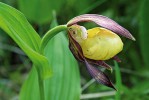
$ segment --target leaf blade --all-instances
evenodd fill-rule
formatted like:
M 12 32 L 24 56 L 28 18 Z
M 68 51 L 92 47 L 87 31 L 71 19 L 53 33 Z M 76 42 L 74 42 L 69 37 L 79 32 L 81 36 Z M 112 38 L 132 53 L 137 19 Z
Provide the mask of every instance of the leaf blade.
M 51 69 L 47 66 L 49 66 L 47 58 L 40 54 L 39 51 L 40 50 L 39 47 L 41 40 L 41 38 L 39 36 L 31 26 L 27 20 L 22 13 L 15 9 L 3 3 L 0 3 L 0 28 L 4 30 L 19 46 L 27 55 L 32 61 L 35 65 L 41 69 L 40 72 L 43 78 L 43 79 L 47 77 L 51 76 Z M 43 66 L 45 67 L 39 67 L 39 65 Z

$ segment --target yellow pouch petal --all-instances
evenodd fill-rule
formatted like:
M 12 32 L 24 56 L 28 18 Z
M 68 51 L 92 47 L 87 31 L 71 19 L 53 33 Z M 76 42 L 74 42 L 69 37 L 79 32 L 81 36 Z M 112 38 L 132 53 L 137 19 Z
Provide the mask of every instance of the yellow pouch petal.
M 82 48 L 84 56 L 87 58 L 95 60 L 107 60 L 113 57 L 117 54 L 123 49 L 123 45 L 122 41 L 119 36 L 111 31 L 108 30 L 104 28 L 96 27 L 97 28 L 90 29 L 86 32 L 88 32 L 88 38 L 81 43 L 80 44 Z

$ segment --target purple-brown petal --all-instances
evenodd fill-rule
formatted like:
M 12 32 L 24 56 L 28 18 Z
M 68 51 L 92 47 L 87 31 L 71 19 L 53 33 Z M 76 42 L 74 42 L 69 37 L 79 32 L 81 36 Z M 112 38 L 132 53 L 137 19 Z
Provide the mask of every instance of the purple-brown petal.
M 79 44 L 75 41 L 71 35 L 72 34 L 68 34 L 69 40 L 69 48 L 76 59 L 81 62 L 84 62 L 84 59 L 83 52 Z
M 69 41 L 71 41 L 71 44 L 75 47 L 73 48 L 77 48 L 76 49 L 80 55 L 80 57 L 81 55 L 83 59 L 84 58 L 82 49 L 78 42 L 70 35 L 72 34 L 68 34 L 69 38 Z
M 135 41 L 135 39 L 128 30 L 124 28 L 117 23 L 111 19 L 105 16 L 94 14 L 83 14 L 85 15 L 81 15 L 74 18 L 67 23 L 67 26 L 72 26 L 70 25 L 77 24 L 79 22 L 89 22 L 87 21 L 92 22 L 94 22 L 102 27 L 106 28 L 114 32 L 115 33 L 116 33 L 125 37 L 131 39 Z
M 109 87 L 110 87 L 116 90 L 116 89 L 108 77 L 101 71 L 97 68 L 93 66 L 85 60 L 85 63 L 88 70 L 90 74 L 97 82 Z
M 103 61 L 102 62 L 101 66 L 102 66 L 108 69 L 112 72 L 113 71 L 111 66 L 106 63 Z
M 84 61 L 77 50 L 72 44 L 73 43 L 69 42 L 69 48 L 76 60 L 81 61 L 79 62 L 84 62 Z
M 114 56 L 113 59 L 117 62 L 121 62 L 121 61 L 118 56 Z
M 85 59 L 90 63 L 95 65 L 100 66 L 109 70 L 112 72 L 112 67 L 104 62 L 105 61 L 99 60 L 86 59 L 88 58 Z

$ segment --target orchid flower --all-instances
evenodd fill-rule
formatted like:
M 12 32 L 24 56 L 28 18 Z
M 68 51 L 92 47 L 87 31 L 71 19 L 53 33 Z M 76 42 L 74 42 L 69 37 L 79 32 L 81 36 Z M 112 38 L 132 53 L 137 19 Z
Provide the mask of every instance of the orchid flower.
M 107 17 L 101 15 L 91 14 L 85 14 L 76 17 L 72 19 L 67 23 L 69 40 L 69 47 L 72 53 L 77 60 L 81 62 L 85 63 L 86 67 L 90 74 L 97 82 L 109 87 L 110 87 L 116 90 L 116 89 L 106 74 L 105 74 L 99 69 L 95 66 L 100 66 L 112 71 L 112 67 L 106 63 L 104 62 L 112 58 L 118 62 L 120 62 L 120 60 L 116 55 L 123 50 L 123 43 L 121 39 L 118 35 L 119 35 L 123 36 L 127 38 L 135 41 L 135 39 L 128 30 L 127 30 L 118 24 L 114 21 Z M 84 26 L 79 25 L 79 22 L 93 22 L 100 26 L 98 27 L 97 27 L 90 29 L 87 30 Z

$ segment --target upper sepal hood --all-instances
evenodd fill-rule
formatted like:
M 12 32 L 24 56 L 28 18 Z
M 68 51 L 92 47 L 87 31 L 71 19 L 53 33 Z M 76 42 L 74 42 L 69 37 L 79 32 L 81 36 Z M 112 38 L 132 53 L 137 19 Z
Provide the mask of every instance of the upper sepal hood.
M 97 24 L 102 27 L 106 28 L 112 31 L 117 34 L 121 35 L 125 37 L 135 41 L 135 39 L 128 30 L 124 28 L 117 23 L 111 19 L 105 16 L 94 14 L 83 14 L 85 15 L 81 15 L 74 18 L 70 20 L 67 24 L 67 26 L 72 26 L 70 25 L 77 24 L 79 22 L 93 22 Z

